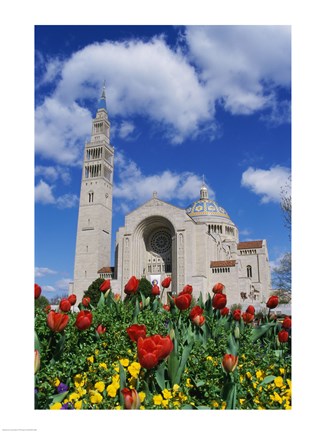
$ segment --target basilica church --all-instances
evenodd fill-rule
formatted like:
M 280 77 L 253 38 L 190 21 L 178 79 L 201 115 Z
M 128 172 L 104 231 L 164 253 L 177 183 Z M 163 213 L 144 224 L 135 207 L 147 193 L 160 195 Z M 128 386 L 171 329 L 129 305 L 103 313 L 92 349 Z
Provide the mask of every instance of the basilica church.
M 92 282 L 98 278 L 111 279 L 112 292 L 124 295 L 124 286 L 133 274 L 139 279 L 145 277 L 152 283 L 155 279 L 159 284 L 167 276 L 173 278 L 168 293 L 175 296 L 187 284 L 192 285 L 195 299 L 202 293 L 204 299 L 218 281 L 225 285 L 224 292 L 227 296 L 228 304 L 254 304 L 258 308 L 268 299 L 271 285 L 269 260 L 266 239 L 240 242 L 238 229 L 225 209 L 209 197 L 207 185 L 203 181 L 201 187 L 197 192 L 197 200 L 184 209 L 160 200 L 157 193 L 153 191 L 151 199 L 125 216 L 125 225 L 118 229 L 114 251 L 114 267 L 111 266 L 112 195 L 113 190 L 114 149 L 110 141 L 110 125 L 106 103 L 106 94 L 104 85 L 92 127 L 91 140 L 85 144 L 80 196 L 75 258 L 74 281 L 70 285 L 69 291 L 76 294 L 79 300 Z M 166 301 L 166 291 L 162 300 Z

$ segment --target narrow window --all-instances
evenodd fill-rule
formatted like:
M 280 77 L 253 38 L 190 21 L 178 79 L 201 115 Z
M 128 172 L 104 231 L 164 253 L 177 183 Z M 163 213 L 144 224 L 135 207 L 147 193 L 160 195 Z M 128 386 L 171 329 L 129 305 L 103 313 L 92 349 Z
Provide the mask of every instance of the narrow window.
M 252 268 L 249 264 L 247 267 L 247 277 L 251 278 L 252 276 Z

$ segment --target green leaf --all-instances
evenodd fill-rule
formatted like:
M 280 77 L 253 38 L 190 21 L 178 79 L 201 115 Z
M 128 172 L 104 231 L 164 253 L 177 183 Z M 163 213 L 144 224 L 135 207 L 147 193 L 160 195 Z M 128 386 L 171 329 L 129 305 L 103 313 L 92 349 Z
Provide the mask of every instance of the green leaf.
M 275 381 L 273 380 L 277 377 L 273 375 L 271 375 L 266 377 L 265 377 L 261 383 L 260 382 L 259 386 L 264 386 L 262 385 L 268 384 L 273 381 Z
M 34 349 L 38 351 L 40 354 L 40 344 L 38 336 L 36 332 L 34 332 Z
M 99 300 L 97 304 L 97 307 L 98 309 L 103 307 L 105 304 L 105 298 L 103 293 L 101 291 L 101 295 Z
M 168 375 L 169 375 L 172 386 L 175 384 L 176 384 L 176 377 L 179 366 L 179 362 L 178 358 L 176 354 L 173 350 L 169 356 L 168 361 Z
M 119 361 L 119 372 L 120 380 L 119 395 L 120 406 L 124 407 L 124 397 L 121 391 L 123 389 L 126 387 L 126 375 L 125 370 L 121 363 Z
M 238 344 L 235 340 L 232 334 L 233 333 L 230 333 L 228 339 L 228 353 L 236 356 L 238 352 L 239 345 Z
M 175 379 L 175 383 L 173 384 L 180 384 L 181 377 L 183 372 L 185 368 L 186 363 L 190 354 L 193 345 L 193 341 L 192 343 L 184 347 L 181 358 L 180 365 L 179 365 Z
M 69 392 L 70 391 L 65 391 L 65 392 L 57 394 L 52 396 L 52 399 L 51 404 L 54 403 L 59 403 L 63 401 L 66 396 Z
M 158 367 L 155 372 L 155 375 L 156 381 L 160 388 L 163 390 L 165 389 L 165 376 L 166 364 L 164 360 Z
M 135 306 L 133 316 L 133 323 L 137 323 L 137 317 L 140 312 L 139 302 L 137 298 L 136 298 L 135 302 Z
M 188 404 L 184 405 L 182 405 L 181 409 L 184 410 L 194 409 L 194 407 L 192 405 Z
M 199 410 L 204 410 L 208 409 L 209 411 L 210 407 L 206 406 L 197 406 L 196 408 Z
M 252 329 L 252 335 L 251 339 L 253 343 L 255 341 L 266 333 L 267 333 L 269 329 L 275 325 L 275 323 L 267 323 L 257 328 Z

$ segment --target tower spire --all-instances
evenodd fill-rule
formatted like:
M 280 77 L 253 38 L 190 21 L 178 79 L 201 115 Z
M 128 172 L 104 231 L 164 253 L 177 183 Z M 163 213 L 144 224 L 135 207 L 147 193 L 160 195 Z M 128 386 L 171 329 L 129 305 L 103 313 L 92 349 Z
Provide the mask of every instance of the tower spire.
M 104 80 L 102 90 L 101 96 L 99 100 L 98 106 L 98 110 L 101 109 L 105 109 L 107 112 L 106 101 L 106 80 Z

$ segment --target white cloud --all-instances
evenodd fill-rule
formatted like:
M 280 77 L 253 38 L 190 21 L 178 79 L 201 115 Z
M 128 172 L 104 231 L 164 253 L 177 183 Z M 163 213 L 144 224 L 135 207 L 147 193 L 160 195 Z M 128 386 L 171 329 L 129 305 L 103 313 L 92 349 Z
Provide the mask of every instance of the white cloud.
M 280 202 L 282 188 L 289 182 L 289 178 L 291 173 L 289 168 L 277 165 L 273 167 L 268 170 L 261 169 L 257 169 L 250 167 L 242 174 L 241 185 L 249 189 L 254 193 L 261 196 L 261 203 L 276 202 Z
M 48 268 L 44 267 L 35 267 L 35 277 L 42 277 L 51 274 L 56 274 L 57 272 Z
M 130 118 L 134 115 L 141 115 L 152 121 L 173 144 L 180 144 L 187 138 L 209 130 L 216 134 L 215 104 L 220 103 L 233 114 L 248 114 L 267 108 L 273 113 L 263 118 L 278 124 L 289 117 L 289 103 L 278 103 L 276 96 L 276 87 L 290 85 L 290 26 L 193 26 L 186 29 L 184 42 L 188 44 L 182 51 L 179 47 L 172 50 L 161 36 L 147 41 L 133 40 L 114 42 L 93 43 L 76 52 L 66 61 L 53 59 L 42 65 L 44 72 L 42 80 L 54 84 L 55 91 L 36 108 L 35 151 L 42 156 L 67 165 L 81 164 L 84 141 L 91 134 L 91 112 L 83 107 L 84 102 L 93 103 L 98 99 L 103 79 L 107 81 L 107 103 L 109 115 L 122 118 L 122 126 L 119 130 L 120 136 L 126 137 L 134 131 Z
M 123 121 L 120 126 L 119 131 L 119 136 L 122 138 L 126 138 L 134 132 L 135 128 L 135 126 L 133 122 L 127 121 Z
M 37 165 L 35 168 L 35 176 L 41 176 L 48 180 L 52 182 L 54 182 L 60 179 L 62 180 L 64 184 L 68 184 L 71 182 L 71 178 L 70 173 L 68 168 L 60 166 L 45 166 Z
M 168 170 L 151 175 L 145 176 L 133 160 L 127 160 L 123 154 L 120 152 L 116 154 L 115 163 L 115 167 L 119 175 L 119 181 L 114 184 L 114 197 L 138 204 L 142 203 L 151 198 L 153 192 L 157 192 L 160 199 L 168 201 L 172 200 L 185 201 L 196 199 L 199 195 L 200 188 L 202 184 L 202 178 L 191 172 L 172 172 Z M 209 189 L 209 197 L 214 197 L 213 189 Z
M 75 101 L 69 104 L 63 103 L 58 98 L 46 98 L 43 104 L 36 108 L 35 119 L 35 148 L 36 152 L 46 158 L 54 160 L 62 164 L 68 164 L 72 165 L 80 162 L 80 158 L 82 154 L 86 137 L 90 135 L 92 118 L 89 111 L 81 107 Z
M 55 203 L 55 199 L 52 191 L 53 187 L 49 185 L 42 180 L 41 179 L 37 186 L 36 184 L 35 191 L 35 201 L 36 203 L 47 204 L 51 204 Z
M 35 188 L 35 202 L 46 205 L 49 204 L 57 205 L 57 207 L 61 209 L 68 208 L 72 208 L 78 204 L 79 199 L 76 195 L 72 194 L 66 194 L 58 197 L 54 197 L 53 190 L 56 186 L 51 186 L 45 182 L 41 179 L 38 184 Z
M 192 61 L 199 66 L 201 77 L 210 93 L 215 100 L 223 100 L 225 108 L 234 114 L 249 114 L 261 109 L 274 105 L 275 94 L 272 85 L 290 86 L 291 53 L 290 40 L 290 26 L 193 26 L 187 28 L 186 35 Z
M 44 285 L 46 286 L 42 286 L 42 291 L 52 293 L 52 292 L 56 292 L 56 289 L 53 287 L 49 285 Z

